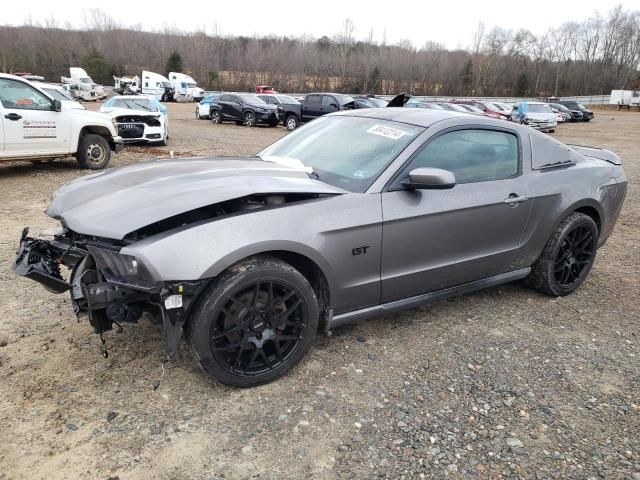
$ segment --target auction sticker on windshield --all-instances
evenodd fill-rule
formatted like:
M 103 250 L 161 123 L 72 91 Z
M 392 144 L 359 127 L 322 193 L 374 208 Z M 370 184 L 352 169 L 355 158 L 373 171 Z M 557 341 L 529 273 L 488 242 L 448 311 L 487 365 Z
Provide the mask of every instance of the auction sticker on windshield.
M 385 137 L 393 140 L 397 140 L 409 133 L 399 129 L 395 128 L 376 124 L 368 129 L 367 132 L 373 134 Z

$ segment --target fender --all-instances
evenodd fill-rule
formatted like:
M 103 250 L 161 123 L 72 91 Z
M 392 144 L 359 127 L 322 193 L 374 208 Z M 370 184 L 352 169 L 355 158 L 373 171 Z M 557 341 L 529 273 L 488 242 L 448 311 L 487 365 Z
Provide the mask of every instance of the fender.
M 298 242 L 287 240 L 273 240 L 258 242 L 243 246 L 219 259 L 204 272 L 201 278 L 211 278 L 215 277 L 241 260 L 252 256 L 274 252 L 286 252 L 295 253 L 303 256 L 315 263 L 325 276 L 329 285 L 330 291 L 333 291 L 336 284 L 333 270 L 325 258 L 317 251 L 309 246 Z

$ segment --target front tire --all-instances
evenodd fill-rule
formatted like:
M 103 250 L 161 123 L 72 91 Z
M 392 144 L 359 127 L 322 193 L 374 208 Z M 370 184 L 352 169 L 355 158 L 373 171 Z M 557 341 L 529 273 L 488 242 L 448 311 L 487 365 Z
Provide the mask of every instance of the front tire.
M 285 125 L 288 131 L 292 131 L 299 127 L 299 121 L 296 115 L 290 115 L 286 118 L 285 123 Z
M 96 170 L 102 169 L 106 167 L 110 160 L 111 150 L 107 141 L 103 136 L 92 134 L 87 134 L 80 138 L 76 155 L 77 162 L 81 168 Z
M 204 371 L 222 383 L 237 387 L 251 387 L 270 382 L 284 375 L 301 360 L 310 348 L 317 330 L 319 319 L 319 308 L 315 292 L 305 277 L 290 265 L 278 259 L 270 257 L 256 257 L 242 261 L 222 273 L 202 294 L 188 320 L 186 333 L 197 361 Z
M 547 294 L 555 296 L 563 296 L 572 293 L 584 282 L 592 267 L 596 256 L 598 240 L 598 227 L 592 218 L 584 214 L 576 212 L 564 219 L 548 241 L 541 255 L 533 265 L 526 282 L 530 287 Z
M 249 127 L 255 127 L 257 122 L 256 119 L 255 113 L 249 111 L 244 114 L 244 124 Z

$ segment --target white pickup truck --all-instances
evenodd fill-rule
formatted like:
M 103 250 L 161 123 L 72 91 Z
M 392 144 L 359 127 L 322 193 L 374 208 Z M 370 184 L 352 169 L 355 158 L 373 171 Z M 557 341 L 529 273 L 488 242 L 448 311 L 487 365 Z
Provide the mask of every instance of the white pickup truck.
M 0 161 L 35 160 L 51 159 L 69 156 L 75 156 L 80 167 L 96 170 L 106 167 L 110 159 L 112 151 L 118 153 L 123 147 L 123 143 L 110 117 L 104 114 L 76 108 L 68 102 L 63 102 L 53 98 L 35 84 L 21 77 L 0 73 Z

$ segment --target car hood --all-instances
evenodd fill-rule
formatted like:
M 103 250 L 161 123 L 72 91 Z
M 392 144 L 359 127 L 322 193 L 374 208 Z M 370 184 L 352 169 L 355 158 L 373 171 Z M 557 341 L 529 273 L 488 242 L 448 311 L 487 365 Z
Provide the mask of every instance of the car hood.
M 542 113 L 526 112 L 526 116 L 530 119 L 541 121 L 552 121 L 556 118 L 554 113 Z
M 228 158 L 193 158 L 150 161 L 113 169 L 78 178 L 64 185 L 53 195 L 51 203 L 46 212 L 51 217 L 62 220 L 66 226 L 77 233 L 114 239 L 122 239 L 131 232 L 161 220 L 202 207 L 237 198 L 258 194 L 310 193 L 317 194 L 344 194 L 346 191 L 312 179 L 302 170 L 255 158 L 232 157 Z
M 108 115 L 112 118 L 119 116 L 127 115 L 146 116 L 160 117 L 162 114 L 159 112 L 152 112 L 144 110 L 133 109 L 121 108 L 101 107 L 100 112 Z

